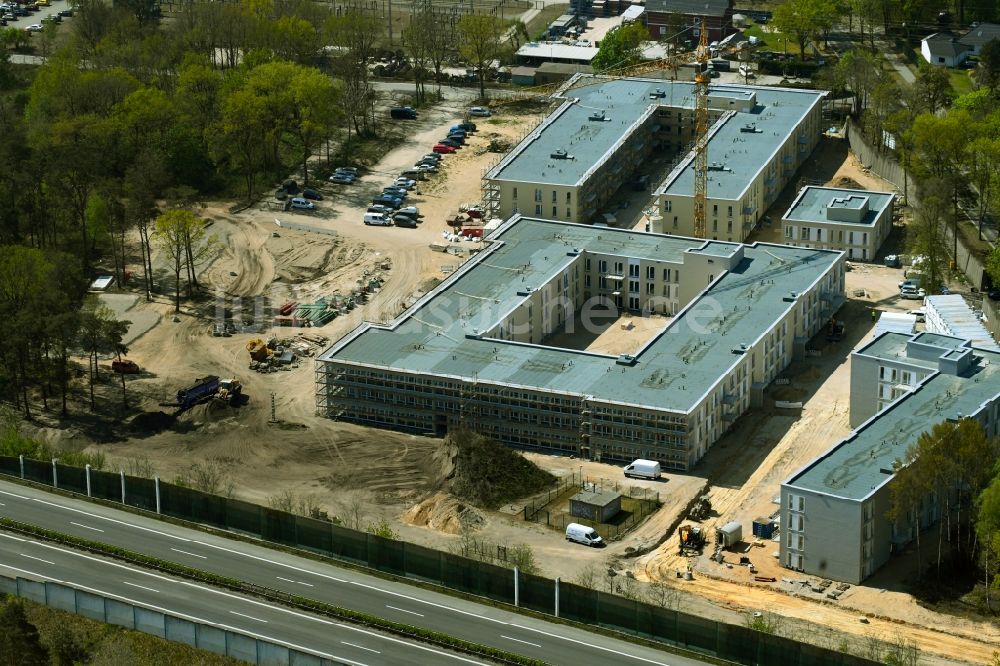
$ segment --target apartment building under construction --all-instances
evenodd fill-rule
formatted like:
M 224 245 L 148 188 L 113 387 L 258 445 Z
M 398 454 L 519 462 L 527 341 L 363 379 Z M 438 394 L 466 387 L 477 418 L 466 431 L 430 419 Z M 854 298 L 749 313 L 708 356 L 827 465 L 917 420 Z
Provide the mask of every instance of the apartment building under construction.
M 844 256 L 839 252 L 763 244 L 745 245 L 517 217 L 504 222 L 484 243 L 485 248 L 390 323 L 364 323 L 325 351 L 317 360 L 317 406 L 333 419 L 441 436 L 462 424 L 512 446 L 618 462 L 644 457 L 676 470 L 690 469 L 743 412 L 762 401 L 763 391 L 831 317 L 844 299 Z M 607 317 L 625 309 L 661 317 L 664 325 L 631 354 L 609 355 L 564 343 L 566 330 L 584 328 L 595 309 Z

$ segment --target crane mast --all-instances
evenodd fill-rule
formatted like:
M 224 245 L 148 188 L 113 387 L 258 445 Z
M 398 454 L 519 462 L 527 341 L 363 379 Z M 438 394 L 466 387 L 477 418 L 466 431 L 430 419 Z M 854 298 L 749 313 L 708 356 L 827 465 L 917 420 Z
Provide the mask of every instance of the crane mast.
M 695 122 L 694 201 L 694 237 L 699 238 L 706 238 L 706 222 L 708 167 L 708 156 L 707 152 L 709 120 L 708 99 L 710 75 L 708 68 L 710 57 L 706 26 L 703 20 L 701 26 L 699 44 L 696 51 L 695 94 Z

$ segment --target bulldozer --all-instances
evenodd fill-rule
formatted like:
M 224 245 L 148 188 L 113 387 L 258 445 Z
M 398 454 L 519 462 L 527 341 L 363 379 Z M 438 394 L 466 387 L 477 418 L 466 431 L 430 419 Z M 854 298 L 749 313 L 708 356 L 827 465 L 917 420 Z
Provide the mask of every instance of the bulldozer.
M 700 554 L 705 542 L 705 537 L 701 528 L 689 525 L 682 525 L 679 529 L 679 548 L 678 552 L 680 555 L 695 554 Z
M 707 495 L 700 496 L 690 511 L 688 517 L 691 520 L 698 521 L 702 521 L 709 517 L 712 509 L 710 500 Z
M 257 361 L 266 361 L 274 352 L 269 348 L 264 340 L 258 338 L 248 342 L 246 348 L 252 360 Z
M 215 394 L 215 399 L 221 402 L 227 403 L 235 406 L 239 404 L 242 394 L 242 386 L 240 380 L 233 378 L 232 379 L 220 380 L 218 383 L 218 388 Z

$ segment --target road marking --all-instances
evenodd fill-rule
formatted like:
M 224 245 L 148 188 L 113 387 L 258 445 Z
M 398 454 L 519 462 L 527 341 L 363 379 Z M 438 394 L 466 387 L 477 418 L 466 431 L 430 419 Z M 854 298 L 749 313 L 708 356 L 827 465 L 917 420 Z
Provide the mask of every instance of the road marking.
M 406 613 L 412 614 L 417 616 L 424 617 L 423 614 L 408 610 L 389 605 L 386 605 L 386 607 L 395 610 Z
M 43 562 L 50 565 L 54 565 L 54 562 L 49 561 L 44 559 L 29 555 L 23 553 L 19 554 L 23 557 L 24 557 L 38 561 Z
M 6 504 L 5 504 L 1 502 L 0 501 L 0 506 L 6 506 Z
M 312 584 L 283 577 L 279 576 L 276 576 L 276 579 L 291 583 L 293 583 L 309 587 L 314 587 L 314 585 Z
M 73 525 L 87 529 L 103 533 L 105 531 L 104 530 L 86 525 L 85 525 L 71 521 L 70 520 L 70 524 Z
M 279 576 L 275 577 L 279 580 L 280 580 L 287 582 L 294 583 L 297 581 Z
M 5 491 L 0 491 L 0 495 L 1 494 L 13 497 L 27 501 L 30 501 L 30 498 L 28 497 L 17 495 L 17 494 Z
M 322 657 L 332 660 L 339 664 L 346 664 L 350 666 L 369 666 L 368 664 L 343 657 L 324 652 L 318 649 L 299 645 L 280 639 L 253 632 L 249 630 L 218 623 L 216 626 L 241 633 L 251 637 L 281 645 Z
M 22 538 L 20 538 L 15 536 L 0 532 L 0 537 L 2 537 L 10 539 L 21 542 L 25 542 L 29 540 Z
M 543 647 L 538 644 L 511 637 L 505 635 L 501 635 L 501 638 L 533 646 L 539 648 Z
M 126 581 L 122 581 L 124 584 L 156 593 L 160 593 L 160 591 L 156 589 L 140 585 Z
M 50 580 L 57 583 L 64 582 L 50 576 L 18 568 L 4 563 L 0 563 L 0 567 L 6 568 L 15 571 L 23 573 L 40 578 L 44 580 Z
M 510 623 L 483 615 L 479 613 L 466 611 L 435 602 L 404 594 L 380 588 L 356 581 L 351 581 L 352 584 L 386 594 L 406 599 L 415 602 L 431 606 L 469 616 L 490 621 L 502 625 L 508 625 Z
M 189 542 L 192 540 L 185 538 L 113 518 L 99 515 L 78 509 L 37 498 L 22 497 L 1 491 L 0 493 L 6 494 L 58 508 L 76 513 L 100 520 L 103 520 L 125 526 L 156 534 L 185 542 Z
M 178 549 L 175 548 L 171 548 L 173 551 L 202 559 L 207 559 L 207 557 L 202 555 L 196 554 Z
M 206 542 L 195 540 L 194 543 L 207 547 L 242 556 L 259 561 L 302 573 L 336 581 L 342 583 L 347 583 L 348 581 L 334 576 L 318 572 L 300 568 L 295 566 L 272 560 L 240 551 L 234 550 Z
M 359 649 L 365 650 L 377 654 L 381 654 L 381 652 L 370 648 L 355 644 L 344 641 L 339 641 L 344 645 L 350 646 Z
M 434 653 L 438 655 L 467 663 L 474 664 L 478 666 L 487 666 L 484 662 L 474 660 L 455 654 L 439 650 L 426 646 L 409 642 L 350 625 L 340 623 L 335 626 L 348 630 L 368 635 L 380 640 L 384 640 L 404 645 L 416 649 Z
M 309 587 L 314 587 L 314 585 L 312 584 L 300 581 L 296 581 L 298 584 Z
M 664 662 L 657 661 L 624 652 L 620 650 L 604 647 L 592 642 L 579 640 L 529 627 L 523 625 L 511 624 L 511 626 L 528 631 L 530 631 L 554 638 L 578 644 L 587 646 L 591 648 L 611 653 L 639 661 L 660 666 L 672 666 Z
M 263 619 L 258 618 L 248 615 L 234 611 L 230 610 L 229 612 L 232 614 L 243 617 L 260 622 L 264 623 L 268 623 L 268 621 Z

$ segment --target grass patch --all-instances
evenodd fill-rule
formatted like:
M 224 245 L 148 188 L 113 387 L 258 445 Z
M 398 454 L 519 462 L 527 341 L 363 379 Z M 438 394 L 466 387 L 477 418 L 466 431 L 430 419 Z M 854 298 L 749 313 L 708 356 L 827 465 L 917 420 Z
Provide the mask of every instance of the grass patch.
M 463 428 L 448 435 L 447 442 L 456 449 L 454 473 L 451 486 L 452 494 L 475 505 L 490 508 L 495 508 L 512 500 L 541 491 L 555 483 L 555 477 L 537 466 L 513 450 L 493 440 Z
M 533 39 L 538 40 L 542 39 L 549 24 L 560 16 L 568 12 L 569 4 L 557 4 L 544 7 L 539 13 L 528 21 L 526 25 L 528 35 Z
M 800 52 L 796 41 L 791 38 L 786 39 L 782 33 L 775 31 L 768 26 L 765 32 L 765 27 L 748 20 L 747 27 L 744 32 L 747 37 L 753 36 L 759 39 L 763 43 L 759 45 L 757 49 L 788 53 L 790 55 L 799 56 Z
M 956 96 L 962 95 L 973 91 L 974 87 L 973 82 L 970 75 L 972 70 L 958 69 L 948 69 L 949 77 L 952 89 Z

